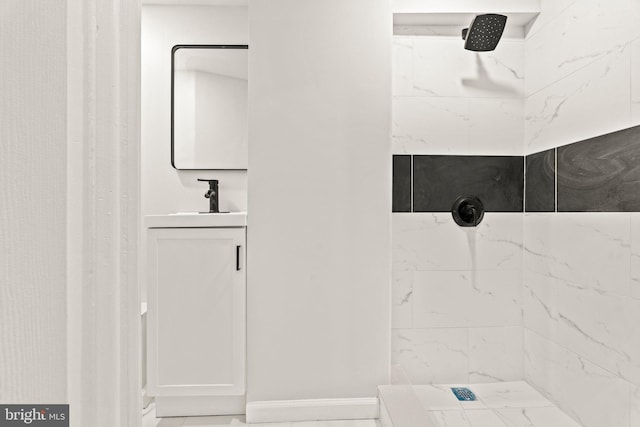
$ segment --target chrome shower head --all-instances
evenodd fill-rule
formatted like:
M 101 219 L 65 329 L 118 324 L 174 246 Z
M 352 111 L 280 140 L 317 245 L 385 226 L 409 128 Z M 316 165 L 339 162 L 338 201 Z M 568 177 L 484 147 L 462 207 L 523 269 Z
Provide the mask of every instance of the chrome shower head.
M 507 16 L 498 14 L 484 14 L 482 15 L 477 15 L 473 20 L 470 27 L 462 30 L 462 37 L 465 42 L 464 48 L 468 50 L 480 52 L 485 51 L 491 51 L 495 49 L 503 33 L 507 20 Z

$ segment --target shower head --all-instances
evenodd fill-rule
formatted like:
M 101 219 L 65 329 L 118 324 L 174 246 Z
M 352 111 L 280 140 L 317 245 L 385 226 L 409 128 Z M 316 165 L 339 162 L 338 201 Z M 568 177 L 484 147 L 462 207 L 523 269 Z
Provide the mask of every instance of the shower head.
M 464 48 L 471 51 L 481 52 L 484 51 L 491 51 L 495 49 L 503 33 L 508 16 L 497 14 L 484 14 L 482 15 L 477 15 L 473 20 L 470 27 L 462 30 L 462 37 L 465 42 Z

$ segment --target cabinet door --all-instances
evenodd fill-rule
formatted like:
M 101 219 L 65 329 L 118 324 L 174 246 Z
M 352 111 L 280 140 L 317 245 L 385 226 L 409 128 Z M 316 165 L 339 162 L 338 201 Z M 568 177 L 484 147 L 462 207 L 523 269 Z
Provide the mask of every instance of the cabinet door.
M 158 396 L 215 395 L 241 395 L 245 393 L 245 276 L 245 228 L 159 228 L 147 230 L 148 336 L 148 394 Z

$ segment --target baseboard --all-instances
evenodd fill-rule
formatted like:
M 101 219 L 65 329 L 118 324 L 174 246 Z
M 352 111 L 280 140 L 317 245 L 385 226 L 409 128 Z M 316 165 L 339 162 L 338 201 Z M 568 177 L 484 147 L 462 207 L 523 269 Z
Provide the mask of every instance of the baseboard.
M 244 396 L 155 396 L 156 408 L 156 416 L 161 417 L 184 416 L 203 416 L 226 415 L 235 415 L 244 414 L 246 401 Z
M 328 420 L 367 419 L 379 418 L 379 403 L 378 398 L 322 399 L 271 401 L 257 401 L 246 403 L 246 423 L 286 422 L 299 421 Z
M 142 394 L 141 392 L 142 398 L 142 408 L 145 409 L 146 409 L 153 400 L 153 397 L 149 396 L 146 391 L 146 387 L 142 389 Z

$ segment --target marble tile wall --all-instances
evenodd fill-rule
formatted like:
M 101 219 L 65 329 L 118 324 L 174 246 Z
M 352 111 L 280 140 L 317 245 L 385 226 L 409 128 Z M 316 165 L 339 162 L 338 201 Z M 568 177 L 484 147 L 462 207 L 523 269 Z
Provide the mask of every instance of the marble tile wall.
M 483 382 L 515 380 L 522 378 L 522 255 L 523 213 L 500 213 L 488 212 L 479 227 L 461 228 L 454 223 L 449 213 L 393 213 L 393 264 L 392 363 L 400 365 L 414 384 L 425 384 L 441 382 Z
M 548 197 L 524 213 L 489 213 L 477 229 L 460 230 L 446 213 L 393 213 L 393 363 L 400 365 L 414 383 L 455 382 L 483 382 L 524 378 L 585 427 L 640 425 L 640 330 L 636 327 L 640 322 L 640 212 L 538 213 L 556 211 Z M 531 24 L 525 41 L 503 40 L 504 50 L 487 55 L 469 54 L 443 35 L 396 37 L 394 46 L 393 149 L 395 154 L 520 155 L 549 151 L 560 156 L 570 148 L 556 148 L 640 124 L 640 26 L 640 2 L 636 0 L 541 0 L 542 14 Z M 539 157 L 542 174 L 534 185 L 549 188 L 556 185 L 545 172 L 543 155 Z M 629 158 L 628 153 L 612 162 L 623 165 Z
M 523 132 L 522 121 L 524 104 L 523 100 L 524 86 L 524 40 L 504 38 L 495 51 L 481 54 L 464 50 L 461 38 L 456 36 L 395 36 L 393 48 L 393 112 L 392 145 L 394 154 L 442 154 L 521 155 Z
M 587 210 L 596 200 L 599 212 L 525 213 L 523 290 L 524 362 L 525 379 L 585 427 L 618 426 L 628 427 L 640 425 L 640 331 L 636 326 L 640 319 L 640 213 L 628 212 L 604 213 L 608 210 L 624 211 L 628 205 L 614 189 L 598 192 L 596 184 L 585 190 L 588 176 L 564 175 L 574 161 L 592 172 L 616 165 L 610 178 L 599 177 L 605 187 L 621 173 L 632 177 L 637 156 L 628 154 L 628 146 L 613 138 L 605 139 L 595 156 L 572 156 L 581 144 L 567 145 L 640 124 L 640 28 L 636 24 L 640 16 L 640 2 L 633 0 L 542 0 L 542 12 L 531 28 L 525 41 L 525 103 L 524 148 L 526 154 L 558 147 L 558 211 Z M 576 195 L 573 187 L 580 187 L 595 198 Z M 630 192 L 635 178 L 622 183 Z M 572 179 L 580 185 L 567 185 Z
M 640 322 L 640 300 L 635 292 L 633 272 L 638 270 L 640 258 L 636 254 L 640 249 L 640 213 L 560 213 L 551 215 L 527 213 L 525 221 L 525 264 L 523 297 L 525 369 L 525 378 L 548 395 L 563 409 L 587 427 L 607 425 L 634 426 L 625 418 L 616 419 L 629 412 L 632 395 L 640 384 L 640 329 L 633 326 Z M 580 389 L 579 398 L 569 391 L 568 384 Z
M 523 377 L 521 300 L 522 294 L 522 238 L 523 226 L 522 201 L 517 213 L 487 212 L 479 227 L 461 228 L 454 223 L 450 213 L 425 212 L 393 213 L 393 264 L 392 363 L 400 366 L 414 384 L 446 382 L 486 382 L 516 380 Z M 522 156 L 524 100 L 524 40 L 504 38 L 494 52 L 480 54 L 464 50 L 458 31 L 450 35 L 440 32 L 422 31 L 420 36 L 395 36 L 393 50 L 393 113 L 392 145 L 394 154 L 429 155 Z
M 640 4 L 635 0 L 541 0 L 542 12 L 533 24 L 525 40 L 525 124 L 524 135 L 525 155 L 640 124 L 640 40 L 640 27 L 636 24 L 640 18 Z

